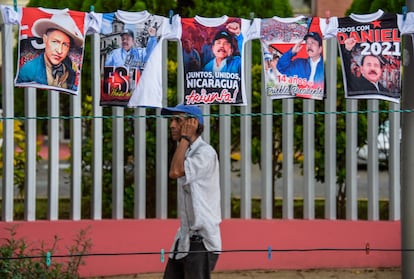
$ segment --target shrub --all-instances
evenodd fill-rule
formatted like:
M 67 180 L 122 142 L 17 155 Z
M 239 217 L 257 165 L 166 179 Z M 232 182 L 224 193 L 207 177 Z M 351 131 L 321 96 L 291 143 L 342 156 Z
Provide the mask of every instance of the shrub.
M 67 255 L 59 255 L 59 260 L 52 258 L 57 250 L 59 240 L 58 235 L 54 237 L 51 247 L 47 247 L 43 241 L 39 247 L 35 247 L 32 243 L 28 243 L 25 239 L 16 237 L 16 233 L 17 225 L 6 229 L 11 236 L 7 239 L 3 239 L 3 243 L 0 246 L 0 278 L 9 279 L 59 279 L 73 279 L 80 278 L 78 271 L 79 267 L 84 264 L 82 259 L 89 251 L 92 246 L 91 240 L 88 236 L 88 229 L 80 231 L 76 236 L 71 247 L 67 247 Z

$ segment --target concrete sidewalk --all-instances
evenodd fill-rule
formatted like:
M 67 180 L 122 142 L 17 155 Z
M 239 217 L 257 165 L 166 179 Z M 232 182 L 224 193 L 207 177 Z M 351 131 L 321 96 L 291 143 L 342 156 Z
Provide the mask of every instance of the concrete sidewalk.
M 365 279 L 401 279 L 401 270 L 398 268 L 384 268 L 378 269 L 369 268 L 365 269 L 342 269 L 334 270 L 336 269 L 316 270 L 277 270 L 271 271 L 267 270 L 237 271 L 214 272 L 211 279 L 245 279 L 249 278 L 260 279 L 281 278 L 286 279 Z M 154 273 L 152 274 L 141 274 L 125 276 L 99 277 L 97 278 L 116 279 L 132 279 L 136 278 L 153 279 L 162 279 L 162 273 Z

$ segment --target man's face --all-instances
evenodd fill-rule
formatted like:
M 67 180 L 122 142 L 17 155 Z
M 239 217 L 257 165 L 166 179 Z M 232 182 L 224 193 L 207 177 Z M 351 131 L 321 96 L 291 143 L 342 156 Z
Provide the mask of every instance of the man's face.
M 311 37 L 308 37 L 306 40 L 306 51 L 308 54 L 310 59 L 311 58 L 318 58 L 321 56 L 322 50 L 322 46 L 320 46 L 318 41 Z
M 127 51 L 128 51 L 133 47 L 134 43 L 134 41 L 132 37 L 127 34 L 123 34 L 121 38 L 122 42 L 122 48 Z
M 180 139 L 181 133 L 181 129 L 183 124 L 186 119 L 186 114 L 180 113 L 174 113 L 170 119 L 170 126 L 171 136 L 174 141 L 178 141 Z
M 58 30 L 53 30 L 44 35 L 43 36 L 43 40 L 45 44 L 45 54 L 47 58 L 52 65 L 58 65 L 65 59 L 69 52 L 70 48 L 70 37 L 63 32 Z
M 192 48 L 192 44 L 191 40 L 187 39 L 183 41 L 183 46 L 184 50 L 188 53 L 191 52 Z
M 306 50 L 310 58 L 315 58 L 315 59 L 320 57 L 322 52 L 322 46 L 319 45 L 318 41 L 312 38 L 313 37 L 308 37 L 306 40 Z
M 215 40 L 213 46 L 212 45 L 212 50 L 216 58 L 220 59 L 224 59 L 232 54 L 232 49 L 231 45 L 226 38 L 222 38 L 221 39 Z
M 380 79 L 382 72 L 381 64 L 378 58 L 373 56 L 366 56 L 363 63 L 360 68 L 361 74 L 368 80 L 375 83 L 376 82 Z

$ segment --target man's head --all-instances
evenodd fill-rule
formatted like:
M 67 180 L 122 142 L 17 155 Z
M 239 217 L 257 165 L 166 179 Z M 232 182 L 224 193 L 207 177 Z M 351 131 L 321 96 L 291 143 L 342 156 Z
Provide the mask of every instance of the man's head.
M 171 119 L 170 126 L 172 138 L 174 140 L 179 140 L 181 134 L 181 130 L 182 126 L 187 119 L 192 118 L 196 119 L 198 122 L 198 128 L 196 132 L 200 136 L 203 131 L 204 121 L 201 109 L 197 106 L 191 105 L 178 104 L 177 106 L 173 107 L 166 107 L 161 110 L 161 115 L 169 116 Z
M 192 41 L 188 38 L 187 38 L 183 40 L 183 49 L 186 51 L 184 52 L 190 53 L 192 50 L 193 46 Z
M 361 75 L 371 82 L 375 83 L 379 81 L 382 75 L 382 63 L 379 57 L 374 55 L 366 55 L 362 57 L 360 69 Z
M 121 34 L 122 47 L 124 50 L 129 51 L 134 45 L 134 35 L 133 31 L 128 29 L 124 29 Z
M 212 50 L 214 55 L 215 55 L 216 59 L 220 61 L 223 60 L 229 56 L 233 54 L 233 36 L 226 31 L 219 31 L 215 36 L 213 40 Z
M 317 59 L 321 56 L 323 48 L 322 45 L 322 39 L 321 37 L 318 33 L 314 32 L 310 32 L 306 35 L 305 35 L 304 39 L 306 43 L 306 50 L 308 54 L 311 59 Z
M 83 44 L 83 36 L 76 24 L 69 14 L 59 14 L 57 15 L 53 15 L 50 19 L 46 18 L 42 18 L 38 20 L 33 24 L 32 30 L 33 36 L 42 37 L 45 45 L 45 56 L 52 65 L 59 65 L 67 56 L 71 47 L 81 47 Z

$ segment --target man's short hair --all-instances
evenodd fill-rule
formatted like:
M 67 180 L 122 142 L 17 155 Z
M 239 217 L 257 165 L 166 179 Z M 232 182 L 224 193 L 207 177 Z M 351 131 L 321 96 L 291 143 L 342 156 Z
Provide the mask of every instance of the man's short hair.
M 369 56 L 372 57 L 377 58 L 380 63 L 380 64 L 382 68 L 385 64 L 385 62 L 380 58 L 382 57 L 372 54 L 366 54 L 368 55 L 363 55 L 361 59 L 361 63 L 360 65 L 362 66 L 364 64 L 365 58 Z
M 124 35 L 128 35 L 134 39 L 134 34 L 132 30 L 128 29 L 124 29 L 121 34 L 121 36 Z
M 307 38 L 312 38 L 318 42 L 319 46 L 323 45 L 322 44 L 322 39 L 319 33 L 315 32 L 310 32 L 304 36 L 304 40 L 307 40 Z
M 213 44 L 216 40 L 222 39 L 224 38 L 225 39 L 230 43 L 233 48 L 233 36 L 226 31 L 222 30 L 224 31 L 221 31 L 217 32 L 213 40 Z

